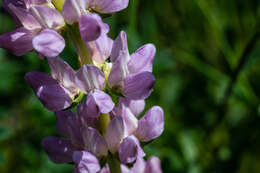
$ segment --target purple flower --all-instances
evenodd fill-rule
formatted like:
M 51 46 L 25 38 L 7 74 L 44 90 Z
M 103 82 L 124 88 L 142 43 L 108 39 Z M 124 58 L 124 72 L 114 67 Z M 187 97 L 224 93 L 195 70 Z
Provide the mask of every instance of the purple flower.
M 152 73 L 152 65 L 155 53 L 155 48 L 153 44 L 147 44 L 143 46 L 130 56 L 128 50 L 126 34 L 125 32 L 121 32 L 114 42 L 110 58 L 113 64 L 110 74 L 108 78 L 108 83 L 110 88 L 122 91 L 122 94 L 128 98 L 136 100 L 148 98 L 147 97 L 151 94 L 155 79 Z
M 87 114 L 84 116 L 89 117 L 98 117 L 101 113 L 104 114 L 111 112 L 114 107 L 114 104 L 112 100 L 109 95 L 108 95 L 102 91 L 98 90 L 94 90 L 96 91 L 92 91 L 89 93 L 85 102 L 83 102 L 82 109 L 82 114 Z
M 162 108 L 158 106 L 153 106 L 152 108 L 148 110 L 138 123 L 138 128 L 135 133 L 135 134 L 139 139 L 140 140 L 146 142 L 150 141 L 156 138 L 161 135 L 164 129 L 164 114 Z
M 76 73 L 66 62 L 59 58 L 50 58 L 48 59 L 51 70 L 51 75 L 46 74 L 39 72 L 30 72 L 25 75 L 25 79 L 32 88 L 37 96 L 46 108 L 50 110 L 57 111 L 62 110 L 68 108 L 81 92 L 87 94 L 88 94 L 88 101 L 86 104 L 90 105 L 88 112 L 93 116 L 97 116 L 101 113 L 106 113 L 110 112 L 114 108 L 114 104 L 109 96 L 101 90 L 103 90 L 105 86 L 105 77 L 103 72 L 95 66 L 91 65 L 83 65 Z
M 62 13 L 67 23 L 71 24 L 78 22 L 81 36 L 82 40 L 86 43 L 90 51 L 91 57 L 96 63 L 103 63 L 110 55 L 112 49 L 113 41 L 107 35 L 109 30 L 109 26 L 102 21 L 101 17 L 91 11 L 96 11 L 102 13 L 111 13 L 119 11 L 127 7 L 128 5 L 128 0 L 105 0 L 107 1 L 101 0 L 66 0 L 64 4 Z
M 97 14 L 96 17 L 98 23 L 100 27 L 100 33 L 99 38 L 98 36 L 96 40 L 87 40 L 88 36 L 86 34 L 90 32 L 88 31 L 83 31 L 85 30 L 81 29 L 81 36 L 83 40 L 84 40 L 90 51 L 91 56 L 92 60 L 94 60 L 95 63 L 100 63 L 98 64 L 104 63 L 105 60 L 110 56 L 112 49 L 113 44 L 113 40 L 107 36 L 107 34 L 109 31 L 109 26 L 103 22 L 99 16 Z M 91 14 L 94 15 L 96 14 Z
M 43 0 L 39 0 L 31 1 L 29 0 L 25 1 L 19 1 L 5 0 L 4 5 L 7 10 L 14 18 L 19 28 L 14 31 L 8 32 L 4 34 L 0 35 L 0 47 L 7 49 L 13 52 L 16 56 L 21 56 L 34 49 L 38 52 L 44 56 L 49 57 L 54 57 L 58 56 L 60 52 L 64 49 L 65 45 L 64 39 L 57 33 L 65 24 L 64 20 L 60 13 L 56 10 L 52 8 L 46 6 L 40 5 L 47 2 Z
M 156 138 L 161 135 L 164 129 L 164 113 L 161 107 L 157 106 L 154 106 L 147 111 L 143 117 L 139 120 L 138 121 L 136 117 L 139 115 L 134 115 L 132 110 L 137 110 L 134 108 L 138 107 L 142 107 L 137 111 L 140 112 L 143 110 L 143 106 L 144 102 L 140 101 L 129 100 L 124 98 L 120 98 L 118 106 L 113 109 L 112 113 L 111 113 L 113 118 L 114 117 L 121 116 L 124 126 L 124 130 L 126 134 L 126 136 L 132 135 L 133 134 L 137 136 L 140 141 L 147 142 L 152 140 Z M 129 103 L 133 102 L 132 104 Z M 134 106 L 133 105 L 134 102 Z
M 51 58 L 53 59 L 49 59 L 49 62 L 52 76 L 41 72 L 30 72 L 25 75 L 25 78 L 27 82 L 32 88 L 34 91 L 36 95 L 47 109 L 51 110 L 56 111 L 68 108 L 72 103 L 74 98 L 79 94 L 79 91 L 77 87 L 74 83 L 75 77 L 75 73 L 74 71 L 66 62 L 59 58 L 54 58 L 56 59 Z
M 106 142 L 104 137 L 95 129 L 90 127 L 82 120 L 80 115 L 76 115 L 71 111 L 60 111 L 56 112 L 57 124 L 57 133 L 69 139 L 65 139 L 53 137 L 48 137 L 43 140 L 43 146 L 50 159 L 56 163 L 67 163 L 72 161 L 72 155 L 74 151 L 78 150 L 91 152 L 93 154 L 98 157 L 106 156 L 108 151 Z
M 109 150 L 113 153 L 117 152 L 120 146 L 120 144 L 122 141 L 126 136 L 125 128 L 123 118 L 120 116 L 115 116 L 111 121 L 108 126 L 106 133 L 106 139 L 108 146 Z
M 67 23 L 73 23 L 79 20 L 81 16 L 81 15 L 86 13 L 86 9 L 88 11 L 97 11 L 101 13 L 113 13 L 121 10 L 127 7 L 128 5 L 129 0 L 66 0 L 63 6 L 63 8 L 62 12 L 65 19 Z
M 75 171 L 81 172 L 91 169 L 91 164 L 95 169 L 99 168 L 97 159 L 107 156 L 108 150 L 114 154 L 118 153 L 121 163 L 127 164 L 128 163 L 132 163 L 136 160 L 136 166 L 141 158 L 145 156 L 145 154 L 140 145 L 138 138 L 142 141 L 148 141 L 157 137 L 162 133 L 163 127 L 163 113 L 161 108 L 157 106 L 150 109 L 139 122 L 129 108 L 124 105 L 122 107 L 121 115 L 115 115 L 111 120 L 106 130 L 106 133 L 103 137 L 99 132 L 99 118 L 91 114 L 85 113 L 85 111 L 92 108 L 93 104 L 86 104 L 89 98 L 91 101 L 93 98 L 87 96 L 87 101 L 78 106 L 78 114 L 76 115 L 71 111 L 62 111 L 56 112 L 57 122 L 57 132 L 69 139 L 60 139 L 53 137 L 46 138 L 43 142 L 43 146 L 50 159 L 56 163 L 66 163 L 72 160 L 76 163 Z M 75 152 L 78 152 L 79 155 L 91 153 L 90 160 L 86 160 L 82 155 L 81 159 L 75 160 Z M 151 161 L 148 161 L 144 169 L 148 169 L 150 171 L 159 168 L 155 165 L 149 165 Z M 125 168 L 124 167 L 124 172 L 131 172 L 131 170 Z M 105 102 L 103 105 L 105 110 L 108 110 Z M 99 109 L 103 109 L 101 104 Z M 94 121 L 96 124 L 92 125 Z
M 128 98 L 120 97 L 118 101 L 118 106 L 116 107 L 114 107 L 113 112 L 110 113 L 115 116 L 115 115 L 119 115 L 122 114 L 122 110 L 123 106 L 128 107 L 133 114 L 137 117 L 141 114 L 145 107 L 145 101 L 143 100 L 132 100 Z
M 120 145 L 119 152 L 119 156 L 121 163 L 123 163 L 125 164 L 134 162 L 138 157 L 144 157 L 145 155 L 144 151 L 142 149 L 138 140 L 135 136 L 132 135 L 125 138 L 124 139 Z

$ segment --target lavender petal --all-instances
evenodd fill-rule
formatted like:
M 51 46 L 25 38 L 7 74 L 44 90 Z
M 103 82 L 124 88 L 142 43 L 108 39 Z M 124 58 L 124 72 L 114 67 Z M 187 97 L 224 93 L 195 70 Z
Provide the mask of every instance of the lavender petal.
M 133 75 L 129 75 L 125 78 L 124 83 L 123 94 L 127 97 L 135 100 L 144 99 L 148 97 L 151 93 L 152 92 L 155 80 L 155 79 L 151 72 L 144 72 L 137 74 Z
M 125 136 L 125 129 L 123 120 L 121 116 L 115 116 L 110 122 L 107 129 L 106 135 L 106 139 L 108 146 L 109 150 L 113 153 L 115 153 L 119 148 L 121 142 Z
M 100 16 L 94 13 L 87 13 L 89 14 L 85 14 L 81 15 L 79 25 L 81 37 L 83 41 L 87 42 L 95 40 L 100 36 L 101 32 L 101 26 L 100 26 L 98 21 L 101 20 Z
M 107 144 L 106 143 L 105 139 L 96 129 L 89 127 L 85 126 L 81 131 L 81 133 L 83 137 L 84 145 L 84 149 L 91 152 L 97 156 L 97 157 L 106 156 L 108 152 Z
M 145 169 L 144 173 L 162 173 L 161 166 L 160 167 L 160 162 L 159 158 L 153 156 L 151 157 L 147 160 Z
M 87 44 L 90 50 L 91 54 L 91 59 L 98 63 L 102 63 L 110 56 L 113 44 L 113 40 L 106 35 L 108 34 L 101 34 L 97 40 L 89 42 Z
M 57 30 L 64 26 L 65 24 L 65 22 L 62 16 L 57 10 L 46 6 L 34 5 L 35 6 L 31 6 L 29 10 L 33 17 L 40 23 L 43 28 L 48 28 Z
M 122 108 L 122 115 L 125 125 L 125 127 L 127 135 L 130 135 L 137 129 L 138 125 L 138 121 L 134 114 L 130 111 L 130 109 L 124 106 Z
M 88 4 L 90 5 L 87 5 L 93 8 L 99 12 L 102 13 L 113 13 L 124 9 L 128 6 L 129 0 L 93 0 L 95 1 L 88 0 L 88 2 L 93 2 Z
M 15 6 L 13 4 L 9 4 L 8 7 L 17 18 L 18 18 L 20 22 L 24 27 L 25 28 L 31 31 L 39 31 L 42 27 L 38 21 L 30 14 L 31 13 L 26 10 L 26 9 Z
M 80 17 L 84 12 L 85 14 L 86 4 L 86 0 L 66 0 L 63 6 L 62 13 L 63 16 L 65 20 L 68 24 L 72 24 L 78 21 L 79 21 Z
M 110 58 L 111 62 L 115 62 L 118 57 L 119 57 L 121 53 L 128 53 L 127 34 L 123 31 L 122 30 L 115 40 L 113 44 L 113 45 Z
M 90 152 L 84 151 L 74 151 L 73 156 L 73 160 L 76 164 L 76 166 L 74 172 L 79 173 L 95 173 L 99 171 L 101 169 L 99 163 L 98 159 L 92 154 Z
M 119 152 L 119 157 L 121 162 L 125 164 L 134 162 L 136 160 L 138 153 L 138 147 L 136 143 L 136 139 L 135 141 L 134 136 L 129 136 L 125 138 L 124 139 L 120 145 Z
M 152 67 L 155 54 L 156 50 L 155 46 L 152 44 L 146 44 L 140 48 L 134 53 L 131 56 L 131 58 L 128 64 L 128 66 L 130 73 L 138 73 L 146 71 L 151 72 L 152 72 Z
M 82 91 L 86 93 L 87 93 L 94 89 L 98 89 L 100 90 L 104 89 L 105 81 L 105 77 L 103 72 L 95 66 L 91 65 L 83 65 L 78 71 L 76 74 L 76 78 L 75 82 L 78 88 Z
M 34 38 L 32 43 L 35 50 L 47 57 L 55 57 L 59 55 L 61 53 L 65 46 L 65 42 L 63 38 L 55 31 L 50 29 L 45 29 L 36 36 Z
M 75 77 L 76 73 L 70 66 L 70 65 L 60 58 L 58 57 L 56 58 L 48 58 L 49 65 L 51 70 L 51 74 L 53 78 L 60 82 L 64 87 L 69 88 L 71 89 L 76 88 L 75 83 Z
M 131 172 L 134 173 L 144 173 L 146 165 L 146 164 L 143 158 L 142 157 L 138 157 L 136 160 L 136 161 L 132 168 L 131 167 Z
M 129 74 L 127 65 L 129 54 L 126 52 L 121 52 L 120 56 L 118 58 L 114 63 L 112 67 L 111 71 L 108 77 L 108 84 L 110 88 L 121 89 L 123 86 L 123 82 L 124 80 L 127 76 Z
M 136 132 L 137 137 L 142 141 L 147 142 L 152 140 L 156 138 L 161 135 L 164 129 L 164 114 L 162 108 L 158 106 L 154 106 L 146 112 L 146 113 L 138 123 L 138 128 Z
M 119 100 L 119 104 L 118 102 L 119 107 L 123 107 L 121 106 L 123 105 L 129 108 L 133 114 L 134 114 L 137 118 L 139 114 L 141 114 L 145 107 L 145 101 L 143 100 L 132 100 L 128 98 L 126 98 L 120 97 Z

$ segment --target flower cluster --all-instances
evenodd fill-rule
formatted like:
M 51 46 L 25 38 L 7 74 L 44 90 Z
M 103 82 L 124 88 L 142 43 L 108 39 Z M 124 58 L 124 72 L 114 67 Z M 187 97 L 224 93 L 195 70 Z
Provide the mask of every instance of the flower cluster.
M 41 144 L 51 160 L 55 163 L 75 163 L 75 173 L 94 173 L 98 172 L 105 173 L 127 172 L 132 173 L 161 173 L 160 160 L 155 157 L 150 157 L 146 162 L 143 158 L 145 154 L 142 145 L 153 140 L 162 134 L 164 127 L 164 114 L 162 108 L 158 106 L 154 106 L 147 111 L 144 116 L 140 117 L 145 107 L 145 100 L 152 92 L 155 79 L 152 73 L 153 60 L 156 50 L 154 44 L 146 44 L 130 55 L 128 49 L 126 32 L 122 31 L 115 40 L 108 38 L 109 26 L 102 21 L 98 13 L 113 13 L 128 7 L 128 0 L 17 0 L 4 0 L 4 7 L 13 17 L 18 28 L 13 31 L 0 35 L 0 47 L 7 49 L 19 56 L 33 50 L 39 53 L 39 57 L 47 59 L 51 70 L 51 74 L 39 72 L 30 72 L 25 75 L 26 80 L 45 108 L 55 112 L 57 120 L 57 133 L 63 137 L 46 137 Z M 81 67 L 75 70 L 59 56 L 65 47 L 65 41 L 63 35 L 67 33 L 73 42 L 77 50 Z

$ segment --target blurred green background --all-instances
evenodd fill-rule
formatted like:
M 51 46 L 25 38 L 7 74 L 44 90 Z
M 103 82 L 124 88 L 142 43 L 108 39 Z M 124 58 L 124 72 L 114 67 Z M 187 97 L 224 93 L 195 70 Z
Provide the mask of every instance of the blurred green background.
M 168 173 L 228 173 L 232 172 L 241 173 L 260 173 L 260 53 L 259 30 L 260 4 L 258 0 L 131 0 L 128 8 L 104 20 L 111 25 L 110 37 L 115 38 L 121 29 L 127 31 L 130 51 L 132 52 L 142 45 L 149 42 L 153 43 L 158 47 L 154 65 L 154 73 L 157 79 L 153 94 L 147 101 L 146 109 L 153 105 L 159 105 L 163 107 L 165 112 L 165 129 L 163 135 L 144 148 L 148 156 L 155 155 L 161 158 L 163 172 Z M 49 160 L 41 147 L 41 141 L 45 136 L 55 135 L 55 117 L 52 112 L 45 110 L 23 78 L 27 71 L 49 71 L 46 61 L 38 59 L 36 53 L 32 52 L 22 57 L 17 57 L 0 48 L 0 173 L 66 173 L 72 172 L 72 165 L 56 165 Z M 0 34 L 14 29 L 12 19 L 4 10 L 1 4 L 0 17 Z M 61 56 L 72 64 L 76 58 L 74 48 L 68 43 L 66 49 Z

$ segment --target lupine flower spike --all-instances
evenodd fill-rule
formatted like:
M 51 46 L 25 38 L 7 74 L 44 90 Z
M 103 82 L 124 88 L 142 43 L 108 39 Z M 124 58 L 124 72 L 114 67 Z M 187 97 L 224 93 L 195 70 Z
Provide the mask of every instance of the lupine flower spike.
M 41 102 L 44 107 L 54 112 L 56 116 L 56 130 L 60 137 L 50 136 L 43 139 L 42 146 L 52 162 L 58 164 L 73 163 L 75 173 L 161 173 L 160 159 L 153 156 L 145 160 L 146 155 L 142 147 L 160 136 L 164 129 L 164 112 L 160 106 L 153 106 L 142 115 L 145 108 L 145 99 L 149 97 L 153 90 L 155 79 L 152 73 L 156 47 L 152 44 L 145 44 L 133 53 L 129 53 L 126 34 L 123 30 L 114 41 L 108 36 L 109 26 L 103 22 L 100 13 L 114 13 L 124 9 L 128 6 L 129 0 L 16 0 L 5 0 L 3 4 L 5 9 L 11 14 L 17 27 L 16 30 L 0 35 L 0 47 L 7 49 L 16 55 L 20 56 L 34 50 L 38 53 L 40 58 L 46 57 L 50 68 L 50 74 L 41 72 L 29 72 L 25 75 L 25 79 Z M 64 33 L 68 33 L 68 41 L 72 41 L 79 56 L 80 68 L 74 69 L 59 56 L 65 47 Z

